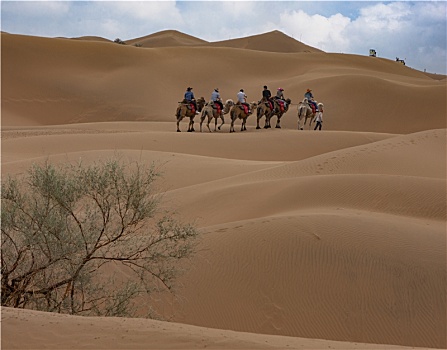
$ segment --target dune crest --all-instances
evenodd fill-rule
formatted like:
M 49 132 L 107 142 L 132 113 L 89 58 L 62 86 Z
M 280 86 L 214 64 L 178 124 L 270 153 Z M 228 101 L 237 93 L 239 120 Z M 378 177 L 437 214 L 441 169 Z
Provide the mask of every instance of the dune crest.
M 232 39 L 210 43 L 210 46 L 219 47 L 228 47 L 263 51 L 272 52 L 291 53 L 304 52 L 313 53 L 318 52 L 322 53 L 323 51 L 310 46 L 306 45 L 295 39 L 277 30 L 271 32 L 240 38 Z
M 138 38 L 132 39 L 124 41 L 128 44 L 134 45 L 138 44 L 144 47 L 157 47 L 180 46 L 194 46 L 205 45 L 209 42 L 174 30 L 166 30 Z

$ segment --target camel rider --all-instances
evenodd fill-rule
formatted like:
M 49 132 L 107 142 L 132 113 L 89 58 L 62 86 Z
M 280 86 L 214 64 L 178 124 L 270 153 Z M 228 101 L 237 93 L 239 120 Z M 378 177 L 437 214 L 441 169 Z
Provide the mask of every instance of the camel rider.
M 317 112 L 318 112 L 318 108 L 317 104 L 314 100 L 313 94 L 311 89 L 307 89 L 306 93 L 304 95 L 305 98 L 307 98 L 308 102 L 314 106 L 314 110 Z
M 251 113 L 249 104 L 246 102 L 246 98 L 247 98 L 246 94 L 245 94 L 243 89 L 239 89 L 241 90 L 237 93 L 237 96 L 238 104 L 246 105 L 248 113 Z
M 281 104 L 284 108 L 284 109 L 288 108 L 286 106 L 287 104 L 285 100 L 284 94 L 283 93 L 284 89 L 282 88 L 278 88 L 277 91 L 275 98 L 281 106 Z
M 212 100 L 214 104 L 218 104 L 220 107 L 221 114 L 223 114 L 223 104 L 220 96 L 219 89 L 217 88 L 215 88 L 211 95 L 211 100 Z
M 262 97 L 265 102 L 269 101 L 271 97 L 271 93 L 267 86 L 264 86 L 264 88 L 262 92 Z
M 197 106 L 197 103 L 195 99 L 194 94 L 192 90 L 193 89 L 192 87 L 188 87 L 184 95 L 184 98 L 188 104 L 191 104 L 191 102 L 194 106 L 196 114 L 199 114 Z
M 267 86 L 264 86 L 264 88 L 262 92 L 262 101 L 267 102 L 269 102 L 271 108 L 273 109 L 274 104 L 272 100 L 271 99 L 271 93 Z

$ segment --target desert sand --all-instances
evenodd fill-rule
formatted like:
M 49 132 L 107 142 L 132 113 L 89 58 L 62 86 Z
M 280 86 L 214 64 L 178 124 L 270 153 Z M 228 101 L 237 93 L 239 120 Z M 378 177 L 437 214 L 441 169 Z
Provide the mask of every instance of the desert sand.
M 187 263 L 175 294 L 157 294 L 151 302 L 164 321 L 122 318 L 82 317 L 44 313 L 39 311 L 2 308 L 2 349 L 272 349 L 373 349 L 446 348 L 446 153 L 447 81 L 445 76 L 425 73 L 384 58 L 321 52 L 277 31 L 213 44 L 175 31 L 164 31 L 118 44 L 94 36 L 79 38 L 47 38 L 1 33 L 1 124 L 2 176 L 24 173 L 36 161 L 69 162 L 80 160 L 91 162 L 118 154 L 130 160 L 161 164 L 164 174 L 160 184 L 165 206 L 176 210 L 184 220 L 194 222 L 201 232 L 197 254 Z M 223 99 L 236 99 L 236 93 L 243 87 L 250 101 L 259 101 L 264 84 L 274 92 L 280 86 L 293 104 L 281 120 L 281 128 L 256 130 L 256 115 L 248 117 L 247 131 L 241 132 L 238 120 L 235 133 L 229 133 L 229 117 L 219 132 L 199 131 L 200 116 L 195 117 L 195 132 L 187 134 L 187 120 L 181 121 L 181 133 L 176 132 L 175 110 L 187 86 L 192 86 L 195 95 L 209 100 L 213 89 L 219 87 Z M 325 104 L 323 131 L 297 130 L 297 106 L 307 88 L 311 88 L 316 99 Z

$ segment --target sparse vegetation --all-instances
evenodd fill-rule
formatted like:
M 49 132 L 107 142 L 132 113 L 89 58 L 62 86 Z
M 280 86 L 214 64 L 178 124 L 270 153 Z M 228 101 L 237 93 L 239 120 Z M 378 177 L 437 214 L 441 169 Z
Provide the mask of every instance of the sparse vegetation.
M 171 213 L 162 213 L 160 209 L 160 196 L 154 193 L 154 181 L 159 175 L 154 166 L 143 166 L 138 163 L 124 164 L 115 158 L 89 166 L 68 164 L 58 167 L 47 162 L 42 165 L 35 165 L 21 178 L 10 177 L 2 184 L 1 201 L 1 253 L 1 302 L 3 306 L 82 315 L 125 316 L 134 316 L 137 309 L 135 298 L 159 288 L 171 290 L 179 271 L 177 263 L 192 254 L 197 231 L 193 225 L 180 223 L 173 218 Z
M 118 44 L 126 45 L 126 43 L 120 39 L 118 38 L 117 38 L 113 41 Z

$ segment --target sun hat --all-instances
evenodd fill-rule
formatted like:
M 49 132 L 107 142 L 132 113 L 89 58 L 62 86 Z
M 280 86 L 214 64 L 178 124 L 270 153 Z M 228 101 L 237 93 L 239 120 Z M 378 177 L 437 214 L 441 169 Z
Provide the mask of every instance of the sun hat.
M 312 90 L 308 88 L 307 91 L 307 92 L 311 92 Z

